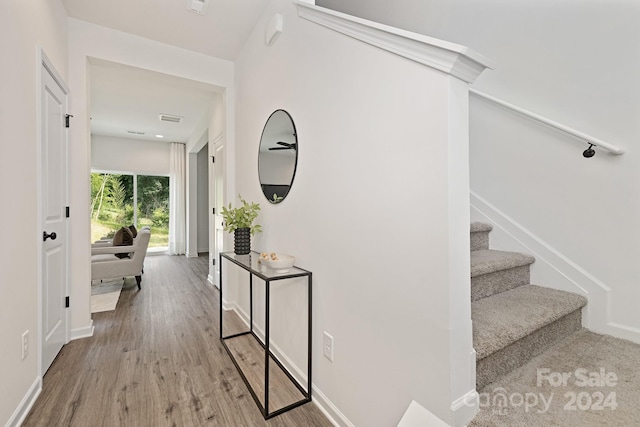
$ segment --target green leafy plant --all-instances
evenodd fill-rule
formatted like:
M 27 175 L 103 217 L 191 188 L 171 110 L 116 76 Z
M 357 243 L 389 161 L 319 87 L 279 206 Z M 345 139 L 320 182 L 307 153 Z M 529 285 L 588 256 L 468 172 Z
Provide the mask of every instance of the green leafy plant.
M 250 228 L 251 235 L 262 231 L 261 225 L 252 223 L 257 217 L 260 210 L 260 205 L 257 203 L 250 203 L 245 200 L 239 194 L 238 197 L 243 206 L 233 208 L 230 202 L 228 208 L 223 206 L 222 211 L 222 216 L 224 220 L 224 231 L 231 232 L 241 228 Z
M 157 227 L 168 226 L 169 220 L 169 214 L 165 208 L 163 207 L 158 207 L 153 211 L 152 218 L 152 224 Z

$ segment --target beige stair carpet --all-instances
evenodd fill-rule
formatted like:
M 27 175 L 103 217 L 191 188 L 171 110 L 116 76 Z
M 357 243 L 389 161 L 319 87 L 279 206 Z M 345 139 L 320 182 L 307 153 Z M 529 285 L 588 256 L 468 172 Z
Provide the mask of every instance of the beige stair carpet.
M 596 426 L 619 427 L 640 426 L 640 411 L 638 407 L 640 400 L 640 345 L 624 340 L 598 334 L 582 329 L 553 346 L 521 367 L 511 372 L 501 379 L 480 390 L 480 411 L 468 427 L 523 427 L 527 426 L 588 427 Z

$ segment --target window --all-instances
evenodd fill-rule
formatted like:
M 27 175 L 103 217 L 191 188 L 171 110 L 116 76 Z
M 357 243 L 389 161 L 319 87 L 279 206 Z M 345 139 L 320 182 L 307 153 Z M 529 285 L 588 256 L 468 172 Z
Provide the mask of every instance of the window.
M 148 247 L 168 247 L 169 230 L 169 177 L 131 174 L 91 173 L 91 241 L 106 237 L 111 237 L 120 227 L 134 224 L 138 229 L 148 225 L 151 229 L 151 239 Z

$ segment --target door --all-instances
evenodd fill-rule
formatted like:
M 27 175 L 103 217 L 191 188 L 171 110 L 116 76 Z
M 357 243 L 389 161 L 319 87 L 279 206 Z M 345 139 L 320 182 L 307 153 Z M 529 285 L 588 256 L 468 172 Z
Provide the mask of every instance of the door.
M 216 287 L 220 288 L 219 253 L 223 251 L 224 235 L 222 212 L 222 208 L 224 205 L 224 145 L 215 144 L 214 147 L 214 161 L 213 165 L 214 191 L 213 198 L 214 196 L 214 252 L 213 257 L 214 275 L 214 282 Z
M 42 62 L 40 95 L 41 121 L 40 146 L 41 154 L 40 188 L 41 226 L 42 261 L 41 341 L 41 362 L 43 376 L 67 340 L 67 317 L 65 300 L 67 293 L 67 228 L 66 213 L 67 191 L 67 134 L 65 125 L 67 108 L 67 93 L 54 77 L 56 72 Z

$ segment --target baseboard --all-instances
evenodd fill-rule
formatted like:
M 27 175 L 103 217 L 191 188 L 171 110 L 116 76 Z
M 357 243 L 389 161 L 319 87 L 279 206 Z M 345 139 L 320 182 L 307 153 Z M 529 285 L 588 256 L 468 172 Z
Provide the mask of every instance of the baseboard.
M 616 323 L 611 321 L 611 289 L 604 283 L 576 263 L 484 199 L 472 191 L 470 195 L 471 201 L 471 216 L 473 220 L 489 222 L 495 226 L 490 236 L 493 248 L 498 249 L 526 252 L 534 256 L 536 261 L 531 268 L 531 282 L 547 287 L 577 293 L 587 297 L 589 302 L 583 312 L 583 325 L 594 332 L 603 333 L 640 343 L 640 330 Z
M 479 411 L 479 395 L 475 389 L 476 379 L 476 350 L 472 348 L 469 352 L 468 356 L 469 372 L 473 374 L 469 378 L 470 387 L 474 387 L 458 398 L 451 403 L 450 408 L 452 416 L 452 425 L 456 427 L 463 427 L 470 423 Z
M 636 328 L 631 327 L 613 322 L 609 322 L 604 327 L 600 328 L 590 328 L 593 332 L 610 335 L 619 338 L 624 339 L 640 344 L 640 330 Z
M 89 325 L 85 327 L 81 328 L 73 329 L 70 332 L 70 340 L 74 340 L 93 336 L 94 331 L 93 320 L 92 318 Z
M 335 427 L 355 427 L 345 415 L 323 394 L 319 388 L 314 385 L 312 387 L 312 401 Z
M 5 427 L 17 427 L 22 424 L 36 401 L 42 390 L 42 377 L 37 377 L 34 381 L 16 409 L 5 425 Z
M 479 395 L 475 389 L 469 391 L 459 398 L 454 401 L 451 405 L 451 413 L 452 411 L 454 421 L 453 426 L 458 427 L 463 427 L 470 423 L 476 415 L 479 409 Z
M 216 286 L 214 279 L 214 277 L 210 275 L 207 276 L 207 281 L 212 285 L 218 288 L 218 286 Z
M 235 303 L 231 302 L 228 301 L 223 298 L 222 305 L 223 310 L 227 311 L 234 310 L 235 310 Z
M 197 251 L 195 252 L 186 252 L 185 256 L 188 258 L 196 258 L 198 257 L 198 253 Z

